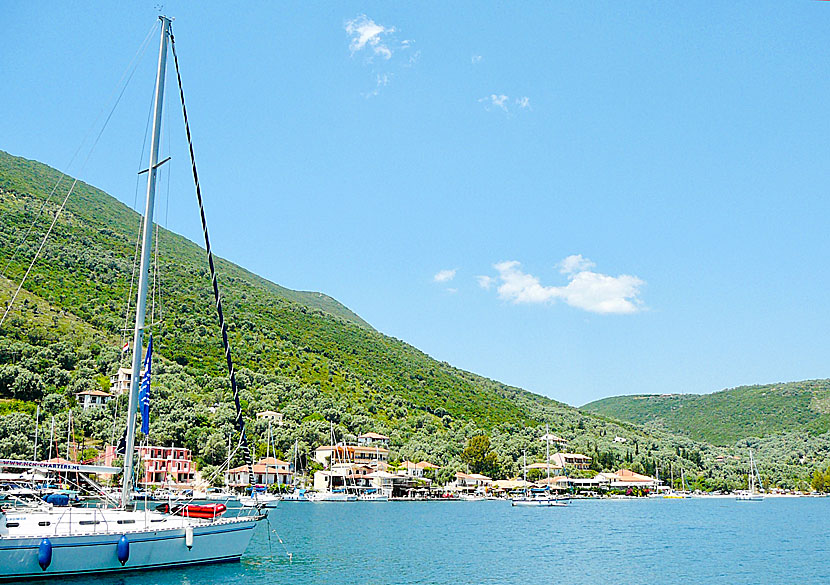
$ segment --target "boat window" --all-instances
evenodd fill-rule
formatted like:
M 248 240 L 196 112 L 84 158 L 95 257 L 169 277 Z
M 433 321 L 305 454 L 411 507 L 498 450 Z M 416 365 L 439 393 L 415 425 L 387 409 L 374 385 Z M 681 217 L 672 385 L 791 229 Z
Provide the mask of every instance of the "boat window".
M 78 523 L 81 525 L 95 525 L 100 524 L 100 521 L 96 520 L 82 520 Z
M 161 518 L 159 519 L 151 519 L 151 522 L 163 522 L 167 519 Z
M 8 522 L 7 521 L 6 526 L 10 528 L 14 528 L 19 527 L 19 523 L 17 522 Z
M 50 526 L 52 522 L 48 521 L 41 521 L 37 524 L 40 526 Z
M 132 519 L 119 519 L 118 521 L 117 519 L 117 524 L 134 524 L 136 520 Z

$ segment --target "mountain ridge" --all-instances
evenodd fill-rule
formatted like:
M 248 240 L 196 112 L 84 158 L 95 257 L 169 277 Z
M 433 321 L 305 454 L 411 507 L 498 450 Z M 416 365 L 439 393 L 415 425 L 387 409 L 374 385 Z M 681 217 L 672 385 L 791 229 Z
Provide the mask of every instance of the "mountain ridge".
M 761 438 L 788 432 L 806 432 L 814 436 L 830 432 L 830 378 L 789 382 L 741 386 L 707 394 L 629 395 L 603 398 L 584 405 L 580 409 L 638 424 L 650 425 L 718 445 L 727 445 L 739 440 L 754 437 Z
M 707 489 L 739 484 L 740 470 L 736 462 L 718 463 L 718 455 L 733 451 L 665 431 L 578 410 L 555 400 L 453 367 L 400 340 L 378 332 L 349 309 L 324 293 L 291 291 L 219 257 L 216 262 L 246 420 L 256 450 L 264 447 L 265 423 L 254 416 L 262 409 L 280 410 L 287 422 L 271 435 L 278 447 L 287 452 L 296 440 L 305 456 L 334 435 L 347 438 L 370 429 L 390 435 L 395 458 L 431 459 L 443 466 L 444 480 L 466 465 L 461 457 L 466 440 L 487 433 L 497 454 L 499 476 L 516 474 L 523 452 L 536 459 L 542 456 L 539 426 L 545 424 L 568 441 L 568 450 L 591 455 L 597 469 L 611 470 L 622 465 L 648 473 L 675 463 L 696 474 L 698 485 Z M 22 401 L 29 411 L 0 415 L 0 455 L 21 454 L 31 450 L 34 402 L 56 421 L 56 437 L 67 437 L 66 409 L 73 408 L 73 420 L 81 429 L 75 439 L 97 447 L 112 440 L 112 429 L 123 422 L 123 396 L 98 412 L 79 411 L 73 396 L 82 389 L 109 388 L 108 378 L 124 359 L 119 350 L 125 316 L 139 215 L 101 190 L 80 182 L 27 281 L 23 298 L 0 332 L 0 400 Z M 155 356 L 150 440 L 158 444 L 190 447 L 198 464 L 207 469 L 224 461 L 234 421 L 203 248 L 181 236 L 159 229 L 160 301 L 148 312 Z M 43 164 L 0 152 L 0 266 L 7 267 L 9 279 L 0 278 L 0 301 L 7 302 L 29 263 L 48 223 L 43 217 L 12 262 L 12 248 L 29 227 L 61 174 Z M 801 461 L 782 463 L 781 482 L 804 482 L 804 460 L 810 465 L 824 447 L 819 440 L 804 447 Z M 58 203 L 45 204 L 46 217 L 58 210 Z M 61 184 L 54 201 L 62 199 L 69 184 Z

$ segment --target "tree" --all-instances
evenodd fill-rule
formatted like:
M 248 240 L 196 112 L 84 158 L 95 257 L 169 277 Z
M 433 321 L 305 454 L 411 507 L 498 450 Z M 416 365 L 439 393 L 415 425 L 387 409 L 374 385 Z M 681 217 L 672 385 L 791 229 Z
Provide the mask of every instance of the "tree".
M 825 492 L 827 488 L 826 479 L 825 475 L 820 469 L 816 469 L 813 474 L 811 484 L 812 489 L 817 492 Z
M 469 467 L 471 472 L 485 475 L 491 478 L 499 474 L 498 455 L 490 449 L 490 438 L 486 435 L 478 435 L 469 439 L 466 447 L 462 453 L 461 458 Z

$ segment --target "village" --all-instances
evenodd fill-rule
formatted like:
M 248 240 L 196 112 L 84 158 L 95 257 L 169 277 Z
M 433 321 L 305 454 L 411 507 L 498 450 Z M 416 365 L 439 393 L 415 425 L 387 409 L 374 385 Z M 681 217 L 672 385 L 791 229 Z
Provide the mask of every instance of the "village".
M 585 497 L 618 496 L 637 497 L 669 490 L 657 479 L 623 468 L 613 472 L 601 472 L 589 477 L 592 460 L 588 455 L 557 450 L 567 447 L 567 441 L 549 432 L 540 438 L 556 451 L 545 456 L 547 460 L 524 463 L 521 477 L 495 479 L 479 473 L 458 470 L 450 481 L 439 483 L 437 479 L 442 467 L 434 462 L 390 459 L 390 437 L 376 432 L 366 432 L 357 436 L 354 442 L 336 441 L 315 447 L 303 470 L 299 459 L 285 461 L 267 453 L 250 465 L 226 466 L 218 473 L 205 477 L 199 471 L 189 449 L 177 446 L 143 445 L 135 447 L 140 470 L 136 478 L 136 488 L 151 497 L 168 498 L 171 494 L 197 498 L 215 494 L 228 498 L 235 498 L 252 492 L 301 493 L 313 500 L 315 494 L 343 494 L 355 499 L 396 500 L 508 498 L 511 494 L 531 491 Z M 111 378 L 111 392 L 88 390 L 77 393 L 78 404 L 85 410 L 103 407 L 118 395 L 129 391 L 131 372 L 122 367 Z M 68 442 L 64 458 L 56 453 L 41 463 L 57 465 L 78 463 L 79 446 Z M 121 454 L 115 445 L 107 445 L 92 464 L 112 466 Z M 256 413 L 257 420 L 267 421 L 270 436 L 271 425 L 282 426 L 284 422 L 282 412 L 267 410 Z M 22 474 L 0 473 L 0 481 L 6 484 L 23 481 Z M 111 476 L 102 473 L 97 479 L 105 486 L 116 480 Z M 28 480 L 46 482 L 48 477 L 34 474 Z

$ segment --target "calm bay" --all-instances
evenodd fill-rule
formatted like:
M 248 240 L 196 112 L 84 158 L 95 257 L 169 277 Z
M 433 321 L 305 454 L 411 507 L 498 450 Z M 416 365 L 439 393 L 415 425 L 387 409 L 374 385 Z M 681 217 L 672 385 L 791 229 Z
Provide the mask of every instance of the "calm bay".
M 830 562 L 830 534 L 827 529 L 829 498 L 770 498 L 761 502 L 738 502 L 731 498 L 697 498 L 684 500 L 575 500 L 566 508 L 514 508 L 506 501 L 351 503 L 281 503 L 279 508 L 269 511 L 270 533 L 264 525 L 259 529 L 241 563 L 142 573 L 69 579 L 65 582 L 127 585 L 264 584 L 344 585 L 398 583 L 450 584 L 558 582 L 585 583 L 674 583 L 692 579 L 698 583 L 751 584 L 828 583 Z

